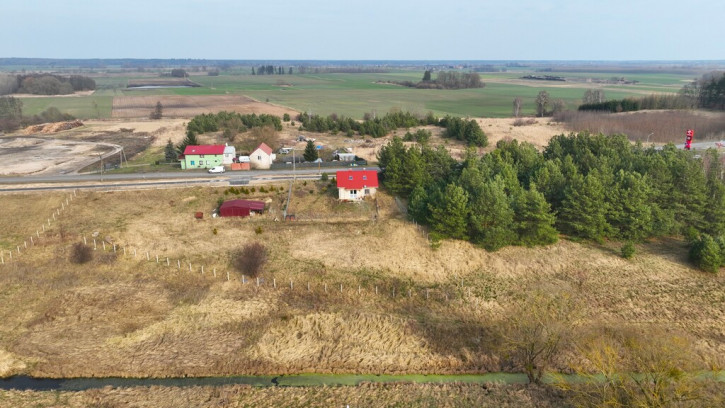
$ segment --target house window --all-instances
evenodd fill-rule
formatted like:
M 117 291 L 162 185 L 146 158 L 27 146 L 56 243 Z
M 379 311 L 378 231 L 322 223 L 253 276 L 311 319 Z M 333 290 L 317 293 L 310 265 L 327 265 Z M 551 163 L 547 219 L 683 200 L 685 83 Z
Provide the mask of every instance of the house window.
M 349 180 L 353 180 L 353 176 L 351 174 L 349 177 Z
M 203 158 L 204 158 L 204 155 L 201 155 L 198 157 Z
M 362 180 L 367 180 L 367 176 L 365 175 L 364 174 L 362 178 L 364 179 Z
M 261 155 L 258 155 L 257 158 L 260 162 L 262 159 L 261 160 Z
M 370 189 L 365 189 L 364 192 L 365 195 L 369 195 L 370 193 Z
M 357 196 L 358 190 L 350 190 L 349 193 L 350 198 L 354 198 L 353 199 L 357 198 Z
M 191 166 L 194 166 L 195 165 L 195 161 L 193 160 L 191 160 L 190 163 Z

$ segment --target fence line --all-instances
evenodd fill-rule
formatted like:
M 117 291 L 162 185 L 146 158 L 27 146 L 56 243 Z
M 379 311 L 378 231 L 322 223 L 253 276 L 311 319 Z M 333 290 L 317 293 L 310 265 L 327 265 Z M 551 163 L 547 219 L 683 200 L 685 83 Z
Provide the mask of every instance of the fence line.
M 464 290 L 463 285 L 451 291 L 427 288 L 420 288 L 412 289 L 407 286 L 407 292 L 393 286 L 387 291 L 380 291 L 378 284 L 371 287 L 365 287 L 361 284 L 345 287 L 343 283 L 332 283 L 333 290 L 329 290 L 327 281 L 314 284 L 308 280 L 299 285 L 293 279 L 289 279 L 289 285 L 277 286 L 276 277 L 268 279 L 257 277 L 251 280 L 242 274 L 240 278 L 233 277 L 229 269 L 223 270 L 218 275 L 216 266 L 212 266 L 212 274 L 205 273 L 205 265 L 198 265 L 199 275 L 213 279 L 226 278 L 226 281 L 240 281 L 243 287 L 250 287 L 256 290 L 268 289 L 278 291 L 309 293 L 323 293 L 330 296 L 339 295 L 353 295 L 360 296 L 367 294 L 378 296 L 389 296 L 393 298 L 406 298 L 411 299 L 415 297 L 427 300 L 444 300 L 449 301 L 452 297 L 464 299 L 472 297 L 470 287 Z M 35 232 L 35 239 L 30 233 L 29 240 L 24 240 L 22 245 L 16 245 L 15 251 L 9 250 L 0 250 L 0 266 L 8 264 L 19 259 L 24 252 L 41 243 L 41 239 L 49 231 L 52 224 L 51 220 L 57 221 L 61 214 L 70 209 L 73 202 L 77 195 L 77 190 L 73 190 L 71 194 L 62 201 L 60 206 L 52 210 L 51 217 L 47 218 L 48 229 L 44 222 Z M 102 239 L 102 249 L 98 248 L 96 237 L 98 233 L 93 233 L 93 249 L 117 253 L 120 247 L 124 259 L 129 258 L 133 248 L 133 260 L 138 258 L 138 248 L 145 252 L 146 262 L 154 262 L 162 267 L 173 270 L 171 259 L 164 254 L 153 253 L 153 261 L 151 252 L 137 246 L 121 245 L 110 242 L 110 249 L 106 245 L 106 239 Z M 176 259 L 177 272 L 181 272 L 182 258 Z M 183 261 L 188 264 L 190 274 L 194 273 L 192 263 L 189 259 Z M 83 234 L 82 238 L 84 245 L 88 245 L 87 235 Z M 165 265 L 161 262 L 162 256 L 166 259 Z

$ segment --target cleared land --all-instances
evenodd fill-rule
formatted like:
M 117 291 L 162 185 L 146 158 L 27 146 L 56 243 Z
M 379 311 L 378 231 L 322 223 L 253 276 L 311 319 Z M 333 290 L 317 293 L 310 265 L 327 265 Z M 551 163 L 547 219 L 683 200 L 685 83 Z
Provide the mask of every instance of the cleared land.
M 164 119 L 156 121 L 143 120 L 139 121 L 123 120 L 95 120 L 85 121 L 82 126 L 57 132 L 47 132 L 34 133 L 32 129 L 0 137 L 0 175 L 61 174 L 76 172 L 99 161 L 99 155 L 103 153 L 105 163 L 120 164 L 120 157 L 118 153 L 122 147 L 126 158 L 133 164 L 151 164 L 158 160 L 163 160 L 163 147 L 169 139 L 178 144 L 183 138 L 185 133 L 184 121 L 180 119 Z
M 336 202 L 328 183 L 297 182 L 291 203 L 302 222 L 277 223 L 289 185 L 267 186 L 250 194 L 224 194 L 224 189 L 203 188 L 79 194 L 35 244 L 25 250 L 22 245 L 41 226 L 68 195 L 50 194 L 3 195 L 0 248 L 5 249 L 5 263 L 0 269 L 0 374 L 26 373 L 37 376 L 159 376 L 318 372 L 397 373 L 458 373 L 507 370 L 510 366 L 497 348 L 502 318 L 534 292 L 568 294 L 582 302 L 580 328 L 628 328 L 646 334 L 664 331 L 689 338 L 700 368 L 721 367 L 725 364 L 723 276 L 698 272 L 686 260 L 686 246 L 678 240 L 663 240 L 639 246 L 637 258 L 630 262 L 618 257 L 618 245 L 592 246 L 563 241 L 546 248 L 507 248 L 492 254 L 461 241 L 445 241 L 438 250 L 431 249 L 424 231 L 405 221 L 393 199 L 381 193 L 376 221 L 374 203 L 344 205 Z M 193 218 L 195 210 L 208 214 L 221 196 L 269 200 L 270 213 L 249 219 Z M 262 242 L 271 254 L 257 287 L 255 279 L 244 278 L 230 267 L 230 252 L 250 242 Z M 69 263 L 71 245 L 86 238 L 90 246 L 95 231 L 97 248 L 90 263 L 79 265 Z M 555 362 L 554 369 L 565 370 L 579 361 L 576 351 L 569 348 Z M 22 249 L 9 261 L 8 250 Z
M 113 98 L 112 118 L 141 118 L 148 117 L 159 101 L 163 106 L 163 115 L 167 117 L 184 117 L 189 118 L 202 113 L 215 113 L 221 111 L 232 111 L 247 114 L 254 113 L 258 114 L 263 113 L 273 114 L 281 117 L 285 113 L 292 115 L 297 114 L 294 110 L 259 102 L 241 95 L 226 95 L 222 96 L 216 95 L 193 96 L 181 95 L 160 95 L 156 96 L 118 96 Z

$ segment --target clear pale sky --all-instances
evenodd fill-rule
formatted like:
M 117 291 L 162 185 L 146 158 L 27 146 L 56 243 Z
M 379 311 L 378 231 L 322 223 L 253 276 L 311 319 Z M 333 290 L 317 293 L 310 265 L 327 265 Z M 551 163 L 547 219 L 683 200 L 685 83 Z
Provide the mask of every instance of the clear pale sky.
M 0 57 L 75 58 L 172 58 L 281 60 L 295 59 L 318 60 L 725 60 L 724 33 L 725 1 L 721 0 L 489 0 L 297 0 L 0 0 Z

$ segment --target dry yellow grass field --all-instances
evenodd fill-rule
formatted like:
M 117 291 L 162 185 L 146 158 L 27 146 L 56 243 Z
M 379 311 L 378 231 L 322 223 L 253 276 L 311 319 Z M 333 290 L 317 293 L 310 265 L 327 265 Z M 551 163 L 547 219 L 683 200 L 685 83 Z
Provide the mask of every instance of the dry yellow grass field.
M 701 368 L 716 368 L 725 365 L 725 296 L 723 276 L 698 272 L 686 262 L 686 247 L 678 240 L 664 240 L 640 245 L 634 261 L 620 259 L 616 242 L 601 246 L 565 241 L 543 248 L 510 247 L 491 254 L 466 242 L 444 241 L 439 249 L 430 248 L 425 231 L 406 221 L 392 198 L 382 193 L 378 196 L 379 214 L 376 218 L 374 203 L 340 205 L 325 182 L 296 182 L 291 204 L 301 221 L 278 222 L 289 184 L 259 187 L 250 195 L 224 193 L 226 189 L 205 187 L 105 192 L 80 192 L 35 243 L 17 254 L 17 248 L 68 198 L 69 193 L 5 194 L 0 197 L 4 210 L 0 218 L 0 249 L 4 250 L 5 264 L 0 265 L 0 375 L 24 374 L 54 377 L 85 376 L 200 376 L 233 374 L 334 373 L 468 373 L 511 369 L 497 349 L 499 322 L 534 291 L 572 295 L 582 304 L 580 327 L 627 327 L 645 334 L 655 329 L 690 337 Z M 258 281 L 242 276 L 230 266 L 230 253 L 250 242 L 260 242 L 269 249 L 269 259 Z M 270 213 L 246 219 L 208 217 L 220 197 L 269 200 Z M 96 245 L 91 262 L 80 265 L 69 262 L 72 245 L 85 239 L 92 248 L 95 234 Z M 578 359 L 574 349 L 564 351 L 553 368 L 565 371 Z M 192 214 L 203 210 L 205 219 L 195 220 Z M 8 250 L 16 250 L 12 261 L 8 260 Z
M 561 396 L 541 388 L 517 386 L 449 384 L 441 385 L 426 385 L 402 383 L 389 385 L 365 384 L 354 387 L 258 388 L 249 386 L 195 387 L 182 388 L 162 387 L 108 388 L 76 392 L 56 392 L 0 391 L 0 408 L 6 408 L 47 406 L 60 407 L 126 407 L 130 406 L 142 408 L 215 407 L 374 407 L 416 406 L 449 408 L 454 407 L 474 407 L 518 408 L 537 407 L 541 408 L 562 406 Z

